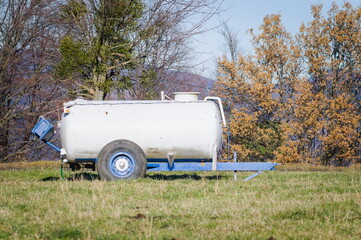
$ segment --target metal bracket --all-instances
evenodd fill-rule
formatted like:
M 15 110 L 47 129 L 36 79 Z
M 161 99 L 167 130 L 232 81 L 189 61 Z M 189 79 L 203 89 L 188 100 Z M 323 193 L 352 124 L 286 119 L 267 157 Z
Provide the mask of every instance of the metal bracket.
M 237 162 L 237 153 L 235 150 L 233 155 L 234 159 L 234 162 Z M 235 170 L 234 173 L 234 181 L 238 180 L 237 179 L 237 170 Z
M 44 141 L 42 141 L 51 147 L 58 152 L 60 152 L 60 148 L 59 148 L 50 142 Z
M 256 173 L 244 179 L 243 180 L 243 181 L 247 181 L 257 176 L 263 172 L 264 171 L 257 171 Z
M 217 169 L 217 152 L 218 154 L 217 149 L 217 145 L 215 144 L 213 145 L 213 149 L 212 164 L 212 171 L 216 171 Z
M 171 171 L 174 167 L 174 153 L 168 153 L 167 156 L 168 162 L 168 166 Z

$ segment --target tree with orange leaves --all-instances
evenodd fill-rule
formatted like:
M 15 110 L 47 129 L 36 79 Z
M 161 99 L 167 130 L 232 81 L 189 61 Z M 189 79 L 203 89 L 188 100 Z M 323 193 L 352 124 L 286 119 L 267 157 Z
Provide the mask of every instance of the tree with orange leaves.
M 346 2 L 341 10 L 335 3 L 329 10 L 327 19 L 321 15 L 322 5 L 312 5 L 313 20 L 307 25 L 301 25 L 299 39 L 304 52 L 303 56 L 308 68 L 307 73 L 310 85 L 304 85 L 313 103 L 308 110 L 316 115 L 317 123 L 311 124 L 312 134 L 307 134 L 303 131 L 304 136 L 299 137 L 298 151 L 304 159 L 313 162 L 319 162 L 326 164 L 346 165 L 357 160 L 360 141 L 358 129 L 361 120 L 360 109 L 360 86 L 361 54 L 361 7 L 353 8 L 351 4 Z M 306 110 L 308 102 L 302 102 L 300 95 L 297 104 L 297 108 Z M 302 122 L 297 115 L 294 120 L 300 122 L 304 126 L 310 123 L 305 118 Z
M 335 3 L 330 10 L 326 19 L 321 13 L 322 5 L 312 5 L 313 20 L 309 24 L 301 26 L 300 33 L 295 40 L 283 27 L 279 15 L 266 16 L 258 34 L 251 31 L 253 39 L 254 55 L 248 57 L 240 56 L 237 63 L 229 61 L 224 57 L 219 60 L 216 93 L 232 102 L 231 128 L 233 149 L 237 150 L 242 159 L 249 160 L 259 159 L 265 160 L 274 158 L 281 162 L 303 162 L 342 165 L 360 161 L 360 128 L 361 116 L 360 112 L 361 88 L 360 84 L 361 76 L 361 7 L 353 8 L 351 4 L 346 2 L 341 10 Z
M 283 121 L 288 121 L 290 113 L 289 102 L 295 92 L 294 87 L 300 73 L 299 66 L 299 51 L 292 38 L 282 25 L 280 15 L 272 15 L 264 17 L 264 22 L 260 28 L 261 33 L 257 35 L 251 30 L 255 51 L 254 55 L 249 57 L 239 56 L 237 64 L 228 60 L 224 57 L 218 62 L 218 79 L 215 90 L 217 94 L 230 101 L 232 110 L 230 128 L 232 136 L 231 140 L 233 149 L 237 151 L 241 159 L 248 160 L 262 160 L 274 158 L 274 151 L 281 143 L 281 137 L 280 126 Z

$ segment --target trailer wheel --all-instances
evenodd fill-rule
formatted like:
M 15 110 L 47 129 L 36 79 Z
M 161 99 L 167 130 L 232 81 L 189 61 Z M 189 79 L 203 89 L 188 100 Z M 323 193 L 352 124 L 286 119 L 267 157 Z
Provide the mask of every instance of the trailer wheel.
M 146 170 L 146 165 L 147 161 L 144 153 L 142 149 L 136 144 L 130 141 L 126 140 L 116 140 L 107 144 L 99 153 L 96 165 L 97 170 L 101 179 L 111 181 L 125 179 L 132 179 L 141 178 L 145 176 Z

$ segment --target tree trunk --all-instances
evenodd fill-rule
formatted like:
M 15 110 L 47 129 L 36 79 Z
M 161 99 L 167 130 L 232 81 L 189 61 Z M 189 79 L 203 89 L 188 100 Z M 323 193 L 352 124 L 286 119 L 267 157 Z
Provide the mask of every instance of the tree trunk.
M 105 97 L 104 94 L 104 92 L 97 87 L 95 89 L 94 97 L 93 95 L 93 100 L 98 101 L 103 101 Z
M 9 124 L 10 122 L 9 117 L 11 109 L 10 108 L 10 85 L 8 79 L 2 78 L 0 79 L 1 87 L 2 85 L 3 89 L 0 93 L 0 147 L 0 162 L 4 162 L 8 154 L 9 146 Z
M 104 91 L 104 88 L 106 80 L 106 72 L 102 73 L 96 73 L 96 71 L 94 68 L 93 73 L 93 81 L 94 87 L 93 100 L 98 101 L 103 101 L 105 98 L 107 94 L 108 93 Z
M 4 123 L 6 124 L 2 124 L 2 126 L 0 128 L 0 162 L 4 162 L 6 157 L 7 157 L 8 151 L 8 132 L 9 134 L 8 127 L 8 122 Z

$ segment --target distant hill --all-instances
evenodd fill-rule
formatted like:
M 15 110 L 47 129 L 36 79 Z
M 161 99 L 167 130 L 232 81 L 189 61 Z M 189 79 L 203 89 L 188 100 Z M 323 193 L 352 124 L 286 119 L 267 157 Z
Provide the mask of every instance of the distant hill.
M 205 96 L 209 95 L 211 91 L 213 86 L 214 80 L 196 74 L 185 72 L 170 72 L 161 76 L 162 81 L 159 89 L 164 91 L 169 96 L 171 96 L 173 92 L 200 92 L 200 98 L 204 98 Z
M 156 99 L 160 99 L 160 92 L 163 91 L 168 96 L 173 98 L 173 92 L 200 92 L 200 99 L 202 99 L 210 94 L 213 86 L 214 80 L 195 74 L 187 72 L 167 71 L 159 74 L 160 83 L 157 87 L 159 94 L 159 98 L 156 97 Z M 117 91 L 113 91 L 107 98 L 107 100 L 114 100 L 121 99 L 128 100 L 137 99 L 128 91 L 123 92 L 119 95 Z

